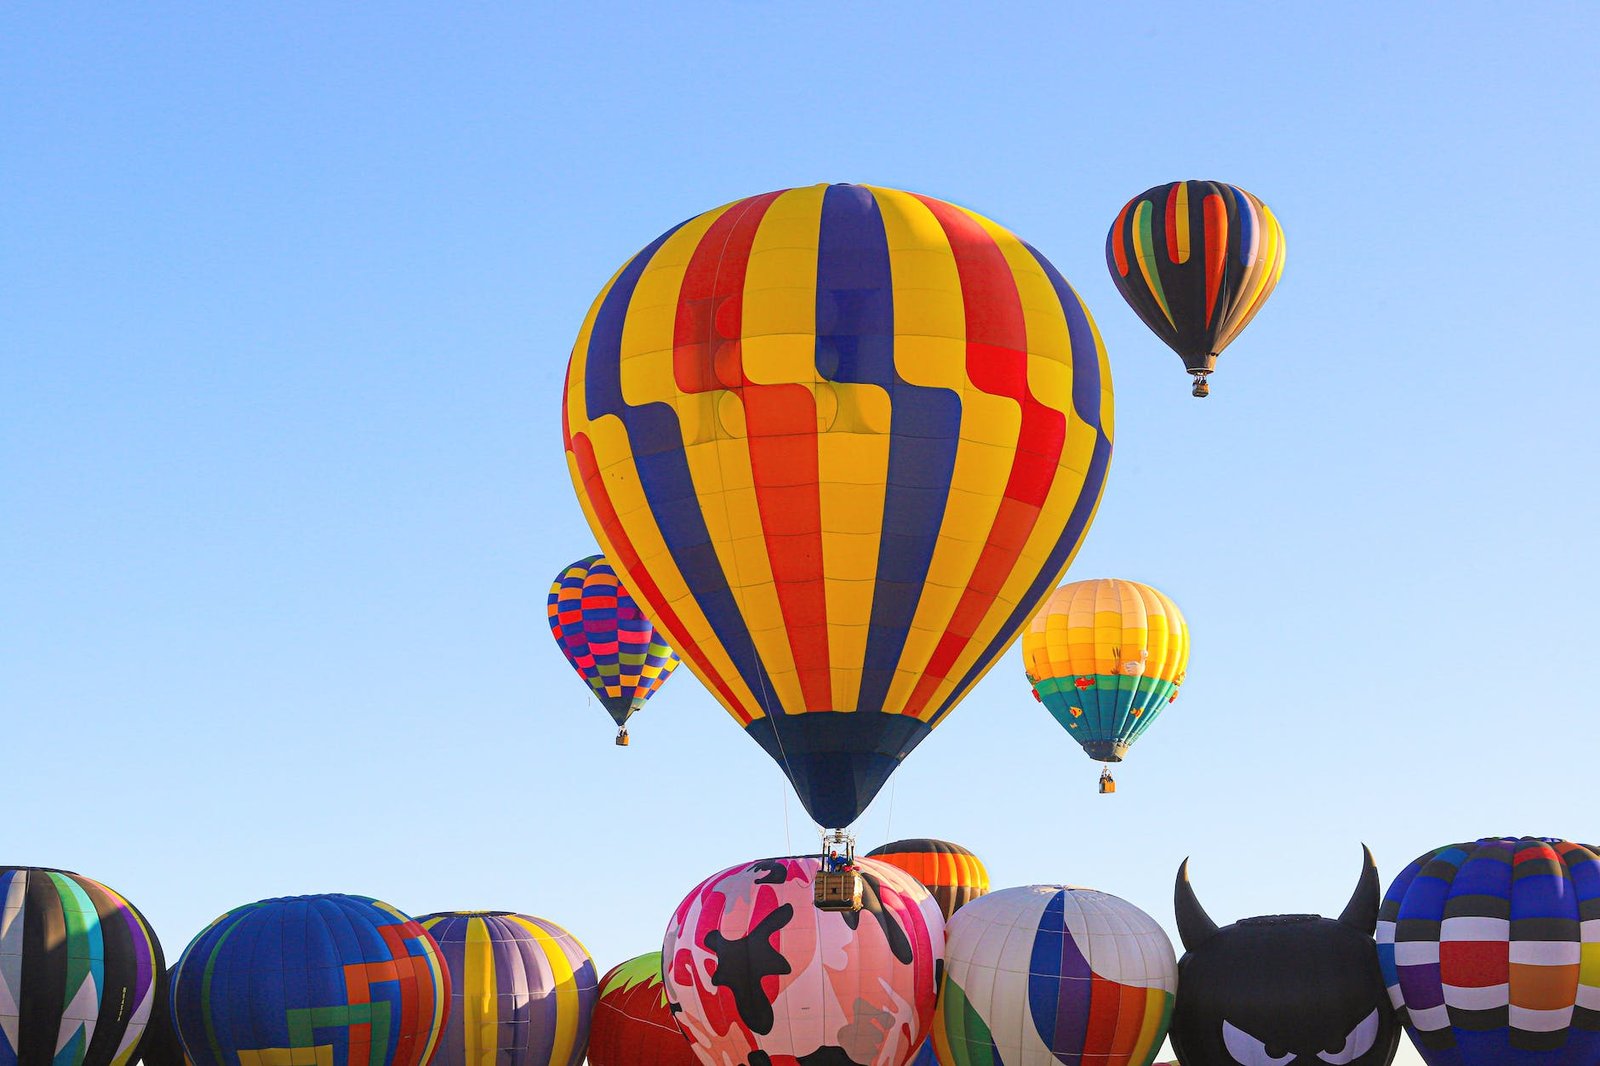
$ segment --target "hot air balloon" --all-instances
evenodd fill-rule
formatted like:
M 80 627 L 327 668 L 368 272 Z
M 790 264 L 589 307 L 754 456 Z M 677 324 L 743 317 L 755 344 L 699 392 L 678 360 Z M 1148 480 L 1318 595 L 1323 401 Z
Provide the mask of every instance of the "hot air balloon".
M 664 684 L 680 660 L 636 604 L 603 556 L 593 554 L 570 565 L 552 582 L 547 601 L 548 621 L 559 648 L 618 725 L 616 744 L 628 746 L 627 720 Z
M 913 875 L 933 896 L 947 922 L 962 905 L 989 892 L 989 875 L 979 857 L 966 848 L 947 841 L 925 838 L 895 840 L 872 850 L 866 857 L 895 866 Z
M 1209 394 L 1208 380 L 1219 354 L 1256 315 L 1277 284 L 1284 266 L 1285 240 L 1277 219 L 1260 199 L 1238 187 L 1221 182 L 1185 181 L 1155 186 L 1126 203 L 1108 233 L 1106 253 L 1108 266 L 1119 292 L 1148 327 L 1181 357 L 1194 379 L 1193 394 L 1199 398 Z
M 450 1000 L 450 981 L 433 940 L 413 919 L 386 903 L 360 896 L 328 894 L 271 899 L 236 908 L 216 919 L 190 943 L 179 962 L 172 989 L 174 1021 L 186 1056 L 196 1066 L 427 1066 L 443 1031 Z
M 997 890 L 966 905 L 947 927 L 946 967 L 933 1034 L 939 1062 L 949 1066 L 1055 1066 L 1059 1063 L 1125 1063 L 1131 1066 L 1149 1066 L 1162 1046 L 1177 985 L 1177 964 L 1170 942 L 1155 920 L 1128 902 L 1096 890 L 1056 885 L 1039 885 Z
M 1417 1051 L 1430 1066 L 1592 1066 L 1600 1061 L 1600 849 L 1554 838 L 1485 838 L 1433 849 L 1413 862 L 1393 881 L 1383 900 L 1377 929 L 1378 949 L 1389 994 Z
M 577 338 L 567 375 L 562 424 L 574 486 L 591 527 L 626 585 L 728 712 L 783 768 L 812 818 L 828 828 L 855 821 L 903 758 L 944 718 L 1015 636 L 1073 557 L 1100 497 L 1111 449 L 1111 379 L 1102 344 L 1083 304 L 1052 265 L 1015 235 L 974 213 L 929 197 L 879 187 L 821 184 L 751 197 L 698 216 L 666 232 L 626 263 L 598 296 Z
M 944 953 L 942 916 L 931 896 L 914 878 L 892 866 L 869 859 L 858 861 L 865 894 L 861 912 L 833 913 L 813 907 L 813 881 L 822 870 L 820 857 L 760 859 L 708 877 L 677 907 L 663 942 L 663 979 L 679 1023 L 703 1063 L 814 1062 L 840 1066 L 904 1066 L 919 1049 L 933 1013 L 938 971 Z
M 1037 698 L 1092 758 L 1106 763 L 1119 762 L 1170 701 L 1175 700 L 1185 675 L 1189 651 L 1189 630 L 1176 604 L 1151 586 L 1115 578 L 1072 582 L 1056 590 L 1031 621 L 1022 641 L 1025 670 Z M 1109 771 L 1102 772 L 1101 789 L 1106 792 L 1110 778 Z
M 596 966 L 583 945 L 567 931 L 547 920 L 506 911 L 448 911 L 418 917 L 417 922 L 434 940 L 450 976 L 451 1008 L 432 1066 L 575 1066 L 584 1060 L 591 1017 L 597 996 Z
M 0 1062 L 10 1066 L 123 1066 L 133 1060 L 159 996 L 164 963 L 160 942 L 137 908 L 109 888 L 80 874 L 52 869 L 0 866 Z
M 1170 1035 L 1173 1048 L 1185 1066 L 1387 1066 L 1395 1058 L 1400 1028 L 1387 1002 L 1373 932 L 1378 916 L 1379 877 L 1370 853 L 1364 851 L 1364 865 L 1356 888 L 1337 920 L 1306 914 L 1251 917 L 1219 929 L 1201 906 L 1188 878 L 1187 861 L 1179 870 L 1175 890 L 1176 922 L 1186 951 L 1179 963 L 1179 982 Z
M 674 1018 L 662 981 L 661 953 L 653 952 L 619 963 L 600 980 L 598 1001 L 594 1013 L 588 1052 L 589 1066 L 699 1066 L 699 1060 Z

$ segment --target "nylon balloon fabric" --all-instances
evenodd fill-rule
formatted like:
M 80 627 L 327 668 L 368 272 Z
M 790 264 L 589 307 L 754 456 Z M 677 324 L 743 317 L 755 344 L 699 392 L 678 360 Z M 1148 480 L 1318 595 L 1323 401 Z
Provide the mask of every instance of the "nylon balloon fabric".
M 620 728 L 661 687 L 679 664 L 679 658 L 636 604 L 603 556 L 593 554 L 570 565 L 552 582 L 547 601 L 548 620 L 559 649 Z
M 616 966 L 601 979 L 597 1004 L 594 1012 L 588 1055 L 589 1066 L 699 1066 L 699 1061 L 675 1019 L 662 982 L 660 951 L 635 957 Z
M 194 1066 L 426 1066 L 433 1057 L 450 1004 L 450 980 L 434 941 L 413 919 L 388 904 L 367 897 L 327 894 L 264 900 L 228 911 L 204 930 L 186 948 L 172 983 L 173 1014 L 182 1048 Z
M 1045 1066 L 1079 1062 L 1118 1066 L 1151 1066 L 1165 1036 L 1177 985 L 1177 965 L 1172 946 L 1156 921 L 1130 903 L 1100 891 L 1064 886 L 1040 885 L 998 890 L 971 902 L 952 918 L 947 929 L 946 968 L 933 1035 L 938 1061 L 946 1066 Z
M 1180 356 L 1190 371 L 1213 371 L 1217 356 L 1259 312 L 1281 278 L 1285 255 L 1284 232 L 1270 209 L 1256 196 L 1234 185 L 1211 181 L 1180 181 L 1153 187 L 1126 203 L 1107 234 L 1106 259 L 1115 286 L 1145 325 Z
M 1092 519 L 1112 451 L 1112 389 L 1106 354 L 1086 309 L 1061 274 L 1031 246 L 986 218 L 935 198 L 875 186 L 819 185 L 748 197 L 674 226 L 627 262 L 600 293 L 581 328 L 568 369 L 562 425 L 575 490 L 608 559 L 672 645 L 736 720 L 784 769 L 814 821 L 835 828 L 854 822 L 902 759 L 944 718 L 1008 645 L 1069 563 Z
M 722 871 L 703 882 L 677 908 L 663 941 L 664 983 L 682 1029 L 705 1066 L 739 1063 L 825 1063 L 829 1066 L 903 1066 L 919 1051 L 932 1017 L 944 947 L 942 916 L 930 895 L 914 878 L 892 866 L 866 858 L 857 862 L 864 889 L 860 912 L 822 911 L 813 905 L 813 882 L 822 865 L 818 856 L 760 860 Z
M 1600 854 L 1595 847 L 1550 838 L 1489 838 L 1432 849 L 1409 865 L 1391 884 L 1382 902 L 1377 933 L 1380 959 L 1390 996 L 1417 1051 L 1430 1066 L 1588 1066 L 1600 1062 Z
M 1055 592 L 1032 619 L 1023 637 L 1024 668 L 1037 698 L 1094 760 L 1120 762 L 1131 744 L 1144 734 L 1167 705 L 1175 700 L 1186 674 L 1190 647 L 1188 626 L 1176 604 L 1158 590 L 1140 583 L 1116 579 L 1097 579 L 1066 584 Z
M 895 866 L 914 876 L 933 896 L 947 922 L 964 904 L 989 892 L 989 874 L 978 856 L 963 846 L 946 841 L 928 838 L 914 838 L 895 841 L 873 849 L 866 857 Z
M 132 1061 L 159 999 L 164 963 L 160 942 L 137 908 L 109 888 L 80 874 L 30 867 L 0 867 L 0 1063 L 4 1066 L 121 1066 Z
M 574 1066 L 583 1061 L 597 993 L 596 966 L 583 945 L 565 929 L 545 919 L 504 911 L 451 911 L 421 916 L 417 923 L 433 938 L 451 978 L 451 1010 L 432 1064 L 444 1066 Z

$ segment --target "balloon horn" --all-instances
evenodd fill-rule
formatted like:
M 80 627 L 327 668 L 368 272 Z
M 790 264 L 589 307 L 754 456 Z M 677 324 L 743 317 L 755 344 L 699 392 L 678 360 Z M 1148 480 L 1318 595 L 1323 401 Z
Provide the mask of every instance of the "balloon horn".
M 1380 906 L 1379 874 L 1370 849 L 1363 843 L 1364 866 L 1355 891 L 1338 919 L 1340 923 L 1357 929 L 1367 935 L 1375 933 Z
M 1190 882 L 1188 874 L 1188 858 L 1180 866 L 1175 885 L 1175 911 L 1181 940 L 1186 950 L 1193 951 L 1217 932 L 1217 926 L 1209 917 L 1199 902 Z

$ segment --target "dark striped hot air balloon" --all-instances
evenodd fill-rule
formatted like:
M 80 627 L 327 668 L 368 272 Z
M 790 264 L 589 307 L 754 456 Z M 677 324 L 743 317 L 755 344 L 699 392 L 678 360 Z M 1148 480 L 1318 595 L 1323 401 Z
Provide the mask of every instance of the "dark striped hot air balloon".
M 563 928 L 547 920 L 506 911 L 454 911 L 425 915 L 417 921 L 436 941 L 451 977 L 452 999 L 450 1018 L 431 1066 L 577 1066 L 584 1058 L 596 996 L 596 967 L 583 945 Z
M 1114 284 L 1142 321 L 1183 359 L 1186 369 L 1195 377 L 1194 396 L 1208 395 L 1207 377 L 1215 368 L 1217 356 L 1257 314 L 1277 284 L 1283 270 L 1285 245 L 1282 229 L 1270 209 L 1259 198 L 1231 184 L 1208 181 L 1181 181 L 1153 187 L 1126 203 L 1107 235 L 1106 258 Z
M 666 996 L 662 978 L 660 952 L 653 952 L 623 962 L 602 977 L 592 1022 L 588 1056 L 589 1066 L 699 1066 L 699 1061 L 677 1023 Z
M 1412 862 L 1391 884 L 1381 906 L 1377 935 L 1380 961 L 1391 998 L 1416 1049 L 1430 1066 L 1593 1066 L 1600 1061 L 1600 851 L 1556 838 L 1484 838 L 1433 849 Z
M 571 475 L 588 522 L 629 590 L 730 715 L 784 770 L 813 820 L 832 829 L 854 822 L 905 757 L 947 716 L 1016 636 L 1070 562 L 1094 517 L 1111 454 L 1112 388 L 1105 351 L 1084 304 L 1052 263 L 1018 236 L 970 210 L 927 196 L 877 186 L 819 185 L 748 197 L 676 225 L 629 260 L 603 288 L 580 329 L 569 364 L 561 416 Z M 744 789 L 702 773 L 696 785 L 707 797 Z
M 414 920 L 386 903 L 360 896 L 329 894 L 264 900 L 228 911 L 195 937 L 183 954 L 172 982 L 173 1015 L 183 1049 L 194 1066 L 429 1066 L 442 1033 L 450 999 L 450 979 L 434 942 Z
M 893 865 L 909 873 L 929 890 L 947 920 L 964 904 L 987 893 L 989 889 L 988 873 L 978 856 L 966 848 L 948 841 L 926 838 L 914 838 L 894 841 L 872 850 L 866 857 Z
M 562 571 L 551 585 L 547 601 L 548 621 L 560 650 L 618 726 L 617 745 L 626 746 L 628 739 L 626 723 L 665 682 L 679 664 L 679 658 L 629 595 L 604 557 L 595 554 L 575 562 Z
M 29 867 L 0 867 L 0 1064 L 7 1066 L 121 1066 L 132 1061 L 159 999 L 164 963 L 160 942 L 135 906 L 106 886 L 76 873 Z

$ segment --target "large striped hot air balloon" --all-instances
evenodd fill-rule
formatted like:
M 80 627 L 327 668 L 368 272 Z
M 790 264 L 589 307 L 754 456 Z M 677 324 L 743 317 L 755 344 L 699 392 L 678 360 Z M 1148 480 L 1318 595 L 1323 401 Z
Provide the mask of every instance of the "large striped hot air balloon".
M 1104 351 L 1086 309 L 1059 271 L 1016 235 L 972 212 L 933 198 L 880 187 L 820 184 L 742 199 L 675 226 L 628 261 L 600 293 L 581 328 L 568 369 L 562 422 L 573 482 L 591 526 L 630 591 L 727 711 L 782 766 L 813 819 L 830 828 L 854 822 L 904 757 L 944 718 L 1010 643 L 1069 563 L 1092 519 L 1111 453 L 1111 381 Z
M 1412 862 L 1392 883 L 1383 900 L 1377 934 L 1384 977 L 1413 1044 L 1429 1066 L 1593 1066 L 1600 1061 L 1600 849 L 1554 838 L 1490 838 L 1433 849 Z
M 611 969 L 601 980 L 591 1028 L 588 1055 L 589 1066 L 699 1066 L 700 1061 L 675 1020 L 662 980 L 660 951 L 632 958 Z
M 1149 1066 L 1162 1046 L 1177 985 L 1177 963 L 1170 943 L 1158 924 L 1137 907 L 1105 892 L 1065 886 L 1039 885 L 997 890 L 966 905 L 947 927 L 946 966 L 933 1033 L 938 1061 L 946 1066 L 1048 1066 L 1079 1062 Z
M 856 863 L 863 883 L 863 906 L 859 912 L 826 911 L 813 906 L 813 883 L 822 866 L 819 856 L 764 859 L 722 871 L 703 882 L 677 907 L 663 942 L 663 980 L 680 1025 L 706 1066 L 741 1063 L 825 1063 L 829 1066 L 905 1066 L 922 1044 L 934 1011 L 939 966 L 944 955 L 943 919 L 931 896 L 916 880 L 895 867 L 866 858 Z
M 1023 636 L 1024 669 L 1036 696 L 1093 760 L 1118 763 L 1178 693 L 1187 671 L 1190 632 L 1180 610 L 1169 598 L 1148 585 L 1116 578 L 1072 582 L 1055 591 L 1033 618 Z
M 628 741 L 626 722 L 663 685 L 680 661 L 619 581 L 613 569 L 601 555 L 591 555 L 570 565 L 552 582 L 547 601 L 548 622 L 560 650 L 618 726 L 617 744 L 625 746 Z
M 0 867 L 0 1064 L 7 1066 L 121 1066 L 132 1061 L 159 1001 L 164 963 L 159 939 L 135 907 L 111 889 L 82 875 L 58 870 L 27 867 Z
M 433 1058 L 450 1002 L 450 979 L 433 940 L 414 920 L 386 903 L 360 896 L 329 894 L 264 900 L 228 911 L 195 937 L 183 954 L 172 982 L 172 1010 L 183 1050 L 193 1066 L 426 1066 Z
M 435 940 L 451 978 L 451 1013 L 432 1066 L 577 1066 L 584 1058 L 597 991 L 596 966 L 583 945 L 567 931 L 547 920 L 506 911 L 452 911 L 425 915 L 417 921 Z
M 1260 199 L 1236 186 L 1212 181 L 1181 181 L 1153 187 L 1126 203 L 1107 235 L 1106 258 L 1114 284 L 1145 324 L 1183 359 L 1186 368 L 1195 377 L 1194 396 L 1208 395 L 1207 376 L 1214 370 L 1217 356 L 1257 314 L 1277 284 L 1284 266 L 1285 238 L 1276 217 Z

